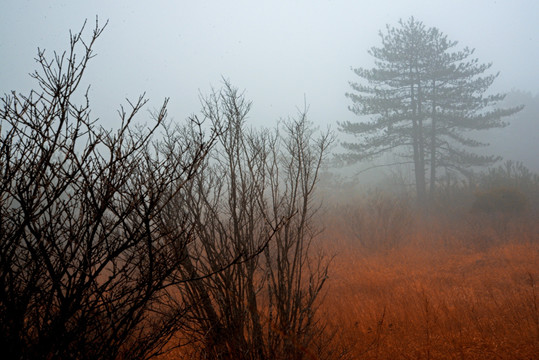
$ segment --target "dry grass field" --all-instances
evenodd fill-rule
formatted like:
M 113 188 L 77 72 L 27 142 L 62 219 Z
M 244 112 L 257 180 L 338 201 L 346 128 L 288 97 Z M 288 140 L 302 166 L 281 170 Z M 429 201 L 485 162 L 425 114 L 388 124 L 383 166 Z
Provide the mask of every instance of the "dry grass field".
M 403 209 L 394 206 L 381 218 L 372 215 L 355 225 L 353 219 L 358 217 L 355 207 L 338 207 L 326 217 L 325 247 L 327 251 L 335 254 L 325 300 L 321 309 L 323 316 L 328 322 L 328 330 L 333 331 L 334 358 L 365 359 L 539 359 L 539 234 L 534 219 L 492 218 L 468 215 L 443 222 L 438 218 L 419 224 Z M 361 236 L 379 241 L 378 245 L 360 242 Z M 378 234 L 380 224 L 391 230 L 393 234 Z M 387 244 L 383 243 L 386 235 L 389 240 L 393 235 L 400 238 Z
M 317 339 L 311 348 L 305 350 L 305 359 L 345 360 L 360 359 L 457 359 L 461 360 L 498 359 L 539 359 L 539 224 L 533 216 L 484 215 L 459 211 L 418 216 L 406 201 L 376 195 L 350 205 L 339 204 L 321 209 L 320 223 L 324 230 L 319 236 L 316 251 L 320 250 L 332 259 L 324 297 L 319 304 L 319 320 L 326 325 L 325 337 Z M 194 357 L 189 345 L 163 357 L 167 359 L 188 359 Z

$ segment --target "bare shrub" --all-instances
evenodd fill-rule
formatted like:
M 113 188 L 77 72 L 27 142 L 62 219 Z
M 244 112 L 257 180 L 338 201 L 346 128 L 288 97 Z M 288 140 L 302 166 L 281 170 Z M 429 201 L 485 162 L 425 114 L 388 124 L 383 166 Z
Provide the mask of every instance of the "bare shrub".
M 367 250 L 386 250 L 400 246 L 408 240 L 414 225 L 414 212 L 413 207 L 407 199 L 402 197 L 387 195 L 380 191 L 376 191 L 366 198 L 365 201 L 355 205 L 349 205 L 341 210 L 344 214 L 345 224 L 362 247 Z
M 527 208 L 528 203 L 523 193 L 515 189 L 505 188 L 496 188 L 491 190 L 476 193 L 475 200 L 472 206 L 472 211 L 478 213 L 485 213 L 490 214 L 497 213 L 519 215 Z
M 192 343 L 195 350 L 190 356 L 207 359 L 301 359 L 309 357 L 322 330 L 316 315 L 320 295 L 327 276 L 327 261 L 311 252 L 311 242 L 319 231 L 312 220 L 317 207 L 313 197 L 320 167 L 330 140 L 329 133 L 316 139 L 303 112 L 298 118 L 283 122 L 282 133 L 278 131 L 248 129 L 244 123 L 251 104 L 226 81 L 224 88 L 203 99 L 203 113 L 219 131 L 218 143 L 195 177 L 195 181 L 179 192 L 170 208 L 171 213 L 187 209 L 194 225 L 192 230 L 194 241 L 186 247 L 186 257 L 179 268 L 186 277 L 200 277 L 201 281 L 188 283 L 177 288 L 189 311 L 188 322 L 182 333 Z M 235 264 L 217 273 L 218 269 L 229 263 Z
M 175 158 L 168 157 L 156 146 L 152 146 L 152 136 L 165 122 L 167 111 L 167 99 L 155 114 L 150 127 L 145 130 L 134 128 L 134 118 L 147 101 L 142 97 L 118 111 L 122 122 L 117 131 L 104 130 L 90 118 L 88 91 L 81 93 L 78 89 L 89 61 L 94 55 L 92 47 L 104 29 L 97 22 L 89 39 L 83 40 L 83 30 L 71 36 L 69 51 L 48 58 L 41 49 L 36 60 L 42 69 L 32 74 L 42 92 L 31 91 L 28 96 L 14 93 L 4 96 L 0 113 L 1 128 L 0 161 L 0 347 L 4 359 L 87 359 L 150 358 L 158 354 L 178 327 L 183 311 L 169 302 L 171 285 L 191 280 L 176 272 L 182 259 L 175 250 L 191 240 L 185 222 L 172 233 L 159 226 L 163 209 L 174 194 L 189 184 L 213 142 L 211 138 L 205 139 L 201 132 L 190 138 L 178 137 Z M 82 99 L 82 105 L 76 104 L 74 99 Z

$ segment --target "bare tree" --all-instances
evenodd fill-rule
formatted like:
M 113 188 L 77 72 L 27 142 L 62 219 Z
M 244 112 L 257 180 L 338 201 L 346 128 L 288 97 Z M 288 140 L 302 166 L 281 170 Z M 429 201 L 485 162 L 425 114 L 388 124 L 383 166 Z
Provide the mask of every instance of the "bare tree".
M 214 140 L 211 136 L 206 139 L 196 118 L 192 118 L 191 129 L 198 127 L 200 131 L 188 133 L 174 132 L 175 156 L 169 156 L 162 143 L 152 142 L 152 137 L 166 119 L 167 99 L 153 117 L 152 124 L 147 130 L 134 128 L 134 118 L 146 102 L 143 96 L 119 112 L 122 122 L 118 131 L 106 131 L 90 119 L 88 92 L 77 92 L 88 62 L 94 55 L 92 47 L 104 29 L 97 22 L 89 41 L 83 40 L 83 30 L 70 37 L 70 49 L 49 59 L 41 49 L 36 60 L 42 68 L 32 75 L 38 82 L 41 92 L 32 92 L 27 96 L 13 93 L 2 98 L 0 137 L 0 345 L 3 359 L 92 359 L 149 358 L 158 354 L 179 326 L 183 311 L 172 300 L 171 286 L 190 280 L 177 271 L 184 260 L 181 250 L 190 240 L 189 224 L 178 220 L 179 227 L 172 230 L 161 227 L 163 211 L 169 200 L 192 180 Z M 74 104 L 74 98 L 84 99 L 82 105 Z
M 308 355 L 314 339 L 322 331 L 315 317 L 317 305 L 327 273 L 327 262 L 311 253 L 310 246 L 317 230 L 312 220 L 317 208 L 313 198 L 319 170 L 331 138 L 328 132 L 316 140 L 303 112 L 298 118 L 284 122 L 284 131 L 253 130 L 246 127 L 245 122 L 251 104 L 226 81 L 224 88 L 203 99 L 203 113 L 219 131 L 218 142 L 189 186 L 182 188 L 170 208 L 186 211 L 192 217 L 194 240 L 186 249 L 187 255 L 180 267 L 185 277 L 195 278 L 205 276 L 201 281 L 188 283 L 179 289 L 183 300 L 189 308 L 188 325 L 182 333 L 199 345 L 198 357 L 209 359 L 301 359 Z M 236 263 L 222 271 L 218 271 L 230 263 Z M 170 223 L 173 228 L 174 217 L 170 217 Z

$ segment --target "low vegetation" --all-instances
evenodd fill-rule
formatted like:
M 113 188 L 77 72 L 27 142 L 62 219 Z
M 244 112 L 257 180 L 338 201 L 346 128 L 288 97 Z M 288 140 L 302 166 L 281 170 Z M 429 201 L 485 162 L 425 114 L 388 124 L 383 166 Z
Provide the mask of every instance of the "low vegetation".
M 380 192 L 354 201 L 353 205 L 335 204 L 325 216 L 324 250 L 337 254 L 328 282 L 327 296 L 322 311 L 329 322 L 334 335 L 334 358 L 357 359 L 534 359 L 539 356 L 539 291 L 537 283 L 539 276 L 539 227 L 529 207 L 517 216 L 512 213 L 478 213 L 472 200 L 460 204 L 459 209 L 449 209 L 455 204 L 447 203 L 445 215 L 435 209 L 432 216 L 418 217 L 403 197 L 393 196 L 383 201 Z M 527 195 L 519 192 L 519 199 Z M 381 232 L 381 227 L 392 233 Z M 453 191 L 468 192 L 462 188 Z M 482 190 L 487 195 L 491 190 Z

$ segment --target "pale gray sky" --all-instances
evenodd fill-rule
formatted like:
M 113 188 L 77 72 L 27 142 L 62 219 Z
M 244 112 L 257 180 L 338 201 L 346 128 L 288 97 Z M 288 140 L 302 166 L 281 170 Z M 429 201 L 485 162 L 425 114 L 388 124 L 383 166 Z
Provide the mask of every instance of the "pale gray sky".
M 110 24 L 96 45 L 97 56 L 90 64 L 86 79 L 92 86 L 91 96 L 94 112 L 105 124 L 116 125 L 116 110 L 125 97 L 134 98 L 145 91 L 151 100 L 149 109 L 158 107 L 164 97 L 170 97 L 170 115 L 179 120 L 199 111 L 198 94 L 208 92 L 211 84 L 219 88 L 222 75 L 243 90 L 254 103 L 251 118 L 254 124 L 266 124 L 288 115 L 294 115 L 297 106 L 302 106 L 305 95 L 310 108 L 310 118 L 317 123 L 334 125 L 336 121 L 355 119 L 347 109 L 348 101 L 343 94 L 349 90 L 348 81 L 356 79 L 350 68 L 370 66 L 373 62 L 366 52 L 370 47 L 380 45 L 378 31 L 412 15 L 429 26 L 435 26 L 462 45 L 476 48 L 476 56 L 483 62 L 494 62 L 493 69 L 502 73 L 495 84 L 495 91 L 508 91 L 515 88 L 539 94 L 539 0 L 420 0 L 408 1 L 388 0 L 366 1 L 325 0 L 253 1 L 84 1 L 3 0 L 0 15 L 0 94 L 15 90 L 26 92 L 34 84 L 27 74 L 35 69 L 34 57 L 38 46 L 50 51 L 67 49 L 69 30 L 78 31 L 84 20 L 89 19 L 89 30 L 97 14 L 103 23 L 108 19 Z

